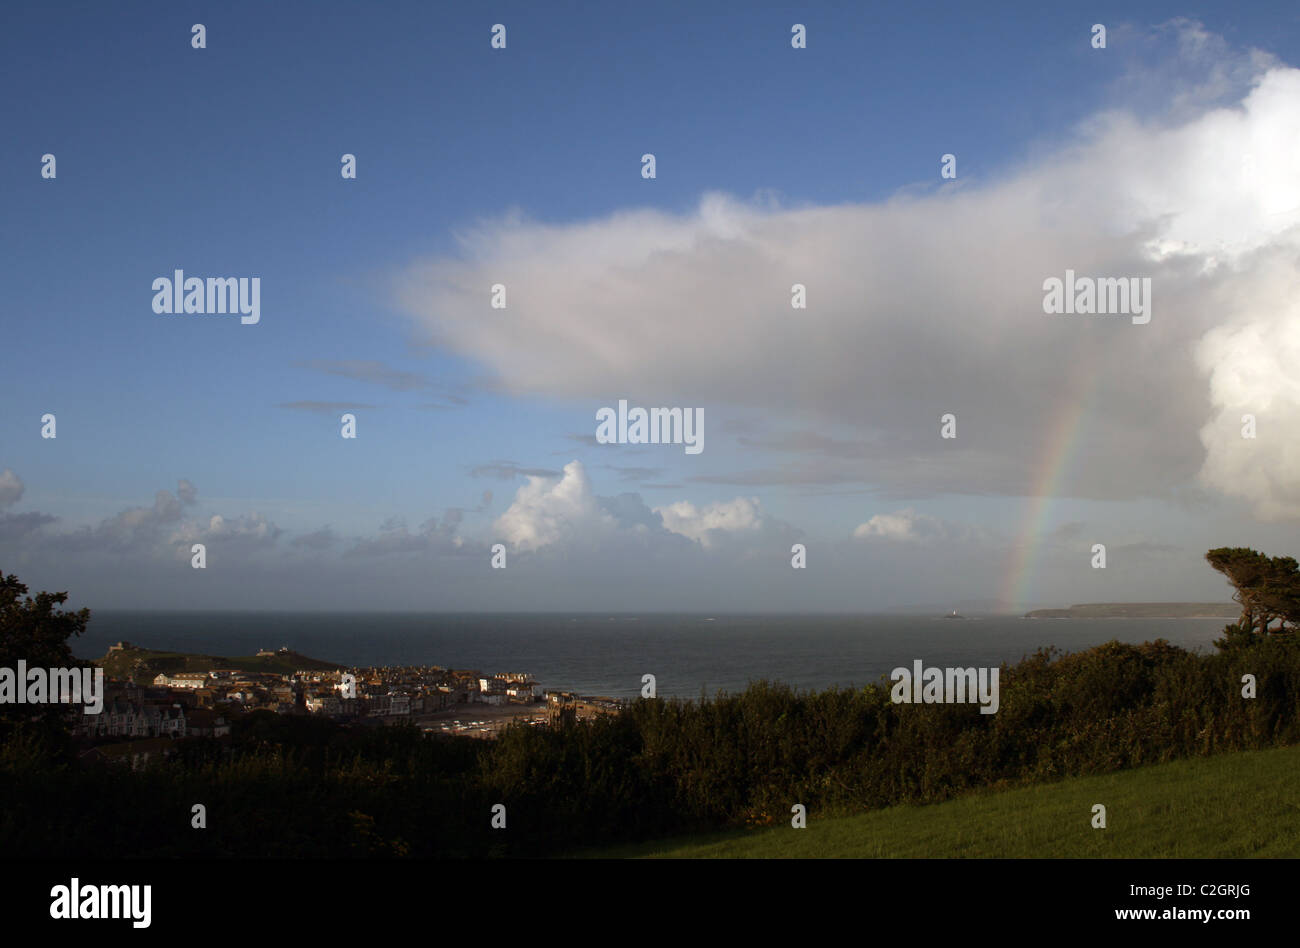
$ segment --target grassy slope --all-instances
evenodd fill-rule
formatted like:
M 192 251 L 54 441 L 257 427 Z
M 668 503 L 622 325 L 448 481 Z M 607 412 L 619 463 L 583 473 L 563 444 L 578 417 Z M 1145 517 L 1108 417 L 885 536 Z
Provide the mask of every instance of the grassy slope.
M 821 818 L 810 812 L 806 830 L 786 826 L 656 842 L 586 854 L 607 857 L 693 857 L 788 858 L 831 857 L 1183 857 L 1300 857 L 1300 745 L 1263 751 L 1239 752 L 1000 792 L 980 793 L 929 806 L 900 806 L 849 817 Z M 1107 807 L 1107 829 L 1091 828 L 1091 807 L 1098 802 Z
M 226 657 L 135 648 L 129 648 L 95 660 L 95 664 L 104 668 L 107 676 L 122 678 L 128 677 L 137 661 L 142 662 L 136 672 L 136 681 L 151 679 L 159 673 L 198 672 L 215 668 L 284 674 L 299 670 L 331 670 L 343 667 L 337 664 L 310 658 L 292 652 L 272 657 Z

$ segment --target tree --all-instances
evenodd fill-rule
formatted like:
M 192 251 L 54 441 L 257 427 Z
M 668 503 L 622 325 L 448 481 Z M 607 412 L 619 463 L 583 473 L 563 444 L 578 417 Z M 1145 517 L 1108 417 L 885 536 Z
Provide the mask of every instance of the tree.
M 27 595 L 29 588 L 14 575 L 5 575 L 0 569 L 0 667 L 16 670 L 18 660 L 24 660 L 29 668 L 77 667 L 86 664 L 73 657 L 69 640 L 84 633 L 91 612 L 84 608 L 76 612 L 55 608 L 67 601 L 67 592 L 50 593 L 41 591 L 34 598 Z M 53 705 L 0 704 L 0 714 L 11 719 L 41 716 L 48 721 L 60 721 L 66 716 L 67 706 Z
M 1206 559 L 1213 568 L 1224 574 L 1234 589 L 1233 599 L 1242 606 L 1242 614 L 1236 625 L 1225 628 L 1228 642 L 1239 636 L 1287 632 L 1300 623 L 1300 565 L 1294 557 L 1271 557 L 1249 548 L 1225 548 L 1213 549 L 1207 552 Z M 1225 639 L 1218 643 L 1222 648 Z
M 54 608 L 67 601 L 67 592 L 50 593 L 41 591 L 35 598 L 27 595 L 28 587 L 13 574 L 6 576 L 0 570 L 0 666 L 11 666 L 21 658 L 31 666 L 57 667 L 78 664 L 72 654 L 69 639 L 84 632 L 90 617 L 89 609 L 72 612 Z
M 1262 613 L 1266 617 L 1262 631 L 1282 632 L 1300 624 L 1300 565 L 1294 557 L 1272 557 L 1270 570 L 1257 591 Z M 1267 624 L 1273 619 L 1279 620 L 1279 628 L 1270 630 Z

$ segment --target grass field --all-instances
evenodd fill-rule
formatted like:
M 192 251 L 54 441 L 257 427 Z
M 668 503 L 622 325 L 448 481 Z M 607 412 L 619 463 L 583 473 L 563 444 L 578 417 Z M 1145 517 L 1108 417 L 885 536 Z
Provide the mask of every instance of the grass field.
M 900 806 L 853 816 L 823 817 L 809 811 L 806 829 L 782 826 L 660 841 L 580 854 L 586 856 L 700 858 L 1063 857 L 1187 858 L 1300 857 L 1300 746 L 1232 753 L 1006 791 L 975 794 L 930 806 Z M 1092 806 L 1098 803 L 1106 805 L 1107 828 L 1092 829 Z

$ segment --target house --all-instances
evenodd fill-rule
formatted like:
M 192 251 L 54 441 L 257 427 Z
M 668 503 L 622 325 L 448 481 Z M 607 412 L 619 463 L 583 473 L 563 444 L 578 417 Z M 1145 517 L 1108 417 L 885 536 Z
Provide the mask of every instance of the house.
M 371 696 L 368 703 L 367 712 L 370 716 L 409 715 L 411 711 L 411 701 L 408 695 L 397 693 L 378 695 Z
M 491 678 L 483 677 L 479 679 L 479 691 L 485 694 L 491 693 L 500 694 L 505 694 L 512 683 L 500 676 L 495 676 Z
M 177 738 L 187 736 L 186 710 L 178 704 L 163 706 L 115 698 L 111 703 L 106 703 L 100 714 L 94 715 L 83 713 L 76 727 L 77 734 L 91 738 L 114 737 L 148 738 L 159 737 Z
M 180 688 L 197 689 L 209 685 L 209 676 L 207 672 L 181 672 L 171 676 L 161 673 L 154 678 L 153 685 L 171 688 Z
M 470 694 L 467 690 L 451 685 L 439 685 L 437 691 L 442 697 L 442 702 L 441 707 L 444 708 L 455 705 L 465 704 L 470 701 Z
M 185 710 L 181 704 L 174 704 L 168 707 L 154 707 L 157 714 L 155 727 L 157 735 L 175 738 L 185 737 L 187 733 L 187 722 Z M 151 722 L 154 720 L 151 715 Z

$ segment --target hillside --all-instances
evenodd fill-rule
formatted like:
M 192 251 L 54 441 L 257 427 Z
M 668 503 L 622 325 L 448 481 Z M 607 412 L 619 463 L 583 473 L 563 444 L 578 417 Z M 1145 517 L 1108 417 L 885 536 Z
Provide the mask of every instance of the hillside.
M 809 812 L 806 829 L 792 829 L 786 816 L 777 816 L 785 824 L 761 830 L 743 830 L 581 853 L 601 857 L 735 858 L 923 858 L 928 857 L 1037 858 L 1223 858 L 1300 856 L 1300 811 L 1295 804 L 1294 777 L 1300 770 L 1300 745 L 1266 750 L 1230 753 L 998 792 L 983 792 L 928 806 L 897 806 L 854 816 L 831 818 Z M 1092 829 L 1090 810 L 1096 802 L 1107 806 L 1107 829 Z
M 1025 618 L 1214 618 L 1237 619 L 1240 614 L 1240 606 L 1234 603 L 1141 602 L 1137 603 L 1093 603 L 1072 605 L 1066 608 L 1033 610 L 1025 614 Z
M 159 673 L 198 672 L 216 668 L 279 674 L 287 674 L 299 670 L 332 670 L 346 667 L 337 663 L 314 659 L 292 651 L 268 657 L 249 656 L 231 657 L 146 649 L 132 646 L 111 653 L 93 661 L 103 668 L 109 677 L 125 678 L 133 674 L 137 681 L 151 679 Z

